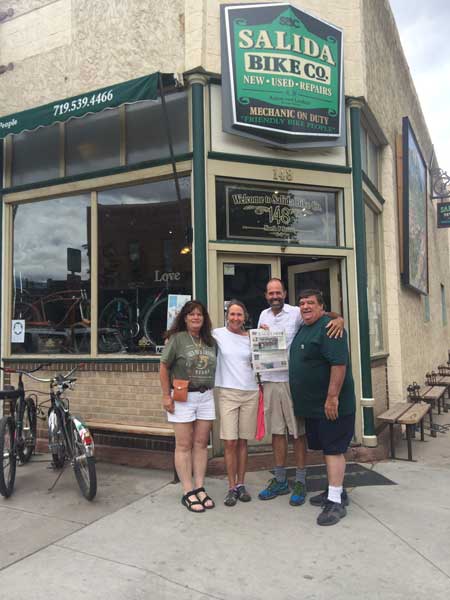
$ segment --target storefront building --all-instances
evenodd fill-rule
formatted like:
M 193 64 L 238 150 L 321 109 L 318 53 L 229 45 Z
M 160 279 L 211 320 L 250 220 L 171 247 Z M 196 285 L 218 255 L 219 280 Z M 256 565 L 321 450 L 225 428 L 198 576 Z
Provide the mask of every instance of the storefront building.
M 146 3 L 75 0 L 29 1 L 0 23 L 0 136 L 3 140 L 1 349 L 4 364 L 52 363 L 52 369 L 64 369 L 83 361 L 71 405 L 90 423 L 104 452 L 146 456 L 140 464 L 152 464 L 151 450 L 163 449 L 168 429 L 161 406 L 158 375 L 159 357 L 171 299 L 193 296 L 207 303 L 215 327 L 223 324 L 224 301 L 237 297 L 248 306 L 252 328 L 265 305 L 264 288 L 269 277 L 281 277 L 287 286 L 289 303 L 295 304 L 301 288 L 321 287 L 329 308 L 345 316 L 358 401 L 356 444 L 372 447 L 378 444 L 376 415 L 404 397 L 406 386 L 447 359 L 449 333 L 447 324 L 449 272 L 448 234 L 437 228 L 429 175 L 432 146 L 387 1 L 350 0 L 340 3 L 295 0 L 285 4 L 179 0 Z M 216 424 L 210 454 L 222 454 Z M 0 0 L 0 14 L 9 7 Z

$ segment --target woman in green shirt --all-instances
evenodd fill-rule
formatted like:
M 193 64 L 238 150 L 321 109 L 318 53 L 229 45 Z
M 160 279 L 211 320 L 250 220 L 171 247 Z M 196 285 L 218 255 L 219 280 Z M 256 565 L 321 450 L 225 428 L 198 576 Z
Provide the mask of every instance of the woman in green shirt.
M 163 406 L 167 413 L 168 421 L 173 424 L 175 435 L 175 466 L 184 491 L 182 503 L 191 512 L 205 512 L 205 509 L 212 509 L 215 505 L 204 489 L 204 481 L 207 464 L 207 450 L 212 422 L 215 418 L 215 410 L 213 392 L 216 363 L 216 345 L 211 333 L 211 321 L 204 304 L 194 300 L 186 303 L 176 318 L 167 335 L 167 343 L 161 356 L 160 369 L 160 377 L 163 399 Z M 172 400 L 173 379 L 189 380 L 187 400 L 181 402 Z

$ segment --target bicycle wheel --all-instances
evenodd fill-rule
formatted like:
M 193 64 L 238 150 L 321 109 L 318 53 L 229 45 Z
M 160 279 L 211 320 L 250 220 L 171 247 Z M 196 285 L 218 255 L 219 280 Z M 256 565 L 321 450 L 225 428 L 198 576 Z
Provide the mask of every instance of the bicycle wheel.
M 25 399 L 25 405 L 22 423 L 22 429 L 17 441 L 17 452 L 21 463 L 27 463 L 30 459 L 35 449 L 37 433 L 37 429 L 36 408 L 33 400 L 30 396 Z
M 77 482 L 83 495 L 87 500 L 91 500 L 95 497 L 97 489 L 97 484 L 95 460 L 94 456 L 87 456 L 85 446 L 77 429 L 74 422 L 72 420 L 70 426 L 73 444 L 74 455 L 73 456 L 73 468 Z
M 130 303 L 126 299 L 117 297 L 119 298 L 114 298 L 106 304 L 99 316 L 99 329 L 103 328 L 116 330 L 124 340 L 131 337 L 133 327 L 132 318 L 132 308 Z
M 73 351 L 80 354 L 90 354 L 91 346 L 91 330 L 90 326 L 82 322 L 78 322 L 71 327 L 71 335 Z
M 113 329 L 99 329 L 98 334 L 98 351 L 101 353 L 116 353 L 125 351 L 125 347 L 122 342 L 122 338 L 119 332 Z
M 23 319 L 27 322 L 38 322 L 42 321 L 40 313 L 37 307 L 30 303 L 24 302 L 16 302 L 14 309 L 14 319 Z
M 66 447 L 62 419 L 59 412 L 52 409 L 49 413 L 48 420 L 49 449 L 52 455 L 52 459 L 54 467 L 59 469 L 64 467 L 66 455 Z
M 164 340 L 163 336 L 166 330 L 167 318 L 167 312 L 168 298 L 164 297 L 150 307 L 143 318 L 143 330 L 145 335 L 152 345 L 157 346 L 161 346 L 164 344 Z
M 13 491 L 16 472 L 16 455 L 14 441 L 14 423 L 12 417 L 4 417 L 0 419 L 0 455 L 2 456 L 2 460 L 0 464 L 0 493 L 5 497 L 9 497 Z

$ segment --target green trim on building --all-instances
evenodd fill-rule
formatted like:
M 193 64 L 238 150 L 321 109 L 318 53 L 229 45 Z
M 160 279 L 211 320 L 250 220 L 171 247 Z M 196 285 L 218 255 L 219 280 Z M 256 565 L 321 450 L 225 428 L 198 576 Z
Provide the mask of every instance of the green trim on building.
M 38 128 L 52 125 L 59 122 L 65 122 L 73 118 L 81 118 L 89 114 L 95 114 L 107 109 L 115 108 L 124 104 L 130 104 L 146 100 L 156 100 L 158 96 L 158 88 L 159 72 L 128 81 L 94 90 L 81 93 L 75 96 L 54 101 L 48 104 L 5 116 L 0 118 L 0 138 L 26 131 L 32 131 Z
M 360 138 L 361 134 L 360 108 L 352 106 L 350 111 L 352 161 L 352 168 L 354 204 L 355 245 L 356 251 L 357 285 L 359 316 L 359 327 L 362 392 L 363 398 L 372 398 L 371 360 L 370 353 L 369 321 L 368 314 L 366 256 L 365 223 L 363 192 L 363 185 Z M 363 407 L 364 423 L 364 436 L 375 436 L 373 408 Z
M 57 178 L 8 188 L 0 188 L 0 193 L 8 194 L 64 184 L 85 180 L 125 173 L 143 169 L 156 167 L 172 163 L 171 156 L 160 159 L 136 163 L 136 164 L 95 171 L 76 175 Z M 176 162 L 183 162 L 192 159 L 193 155 L 191 152 L 174 157 Z
M 193 142 L 193 173 L 194 195 L 193 199 L 194 213 L 194 254 L 195 276 L 195 298 L 206 304 L 207 302 L 207 273 L 206 250 L 206 210 L 205 187 L 205 144 L 204 121 L 204 86 L 200 83 L 192 83 L 192 120 Z
M 362 179 L 364 184 L 369 188 L 371 192 L 381 204 L 385 204 L 385 200 L 378 190 L 363 170 L 362 173 Z
M 82 357 L 82 358 L 62 356 L 59 358 L 34 355 L 32 358 L 20 356 L 12 356 L 7 358 L 3 358 L 3 363 L 31 363 L 60 364 L 78 363 L 119 364 L 131 364 L 154 363 L 160 363 L 160 357 L 138 358 L 100 358 Z
M 214 240 L 209 240 L 209 243 L 216 244 L 244 245 L 253 246 L 263 246 L 267 245 L 277 247 L 285 247 L 291 249 L 296 248 L 296 249 L 300 248 L 306 250 L 311 249 L 312 251 L 316 249 L 327 250 L 353 250 L 353 247 L 341 246 L 323 246 L 319 245 L 309 246 L 298 244 L 290 244 L 283 241 L 262 240 L 258 241 L 240 240 L 224 240 L 220 239 Z
M 265 166 L 276 166 L 293 168 L 307 170 L 312 170 L 324 172 L 328 172 L 348 174 L 352 172 L 351 168 L 346 166 L 308 162 L 285 159 L 279 159 L 269 158 L 214 152 L 208 152 L 208 159 L 230 162 L 238 162 L 248 164 L 253 164 Z

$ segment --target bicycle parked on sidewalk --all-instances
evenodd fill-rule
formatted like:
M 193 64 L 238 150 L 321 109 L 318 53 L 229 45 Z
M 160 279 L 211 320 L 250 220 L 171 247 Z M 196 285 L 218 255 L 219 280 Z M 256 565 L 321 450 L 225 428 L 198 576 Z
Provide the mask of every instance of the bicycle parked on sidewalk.
M 34 451 L 36 443 L 37 409 L 36 396 L 31 394 L 26 395 L 23 383 L 23 374 L 28 375 L 40 369 L 45 365 L 41 365 L 29 372 L 7 367 L 0 367 L 6 373 L 18 373 L 18 383 L 17 388 L 9 385 L 0 390 L 0 400 L 9 402 L 9 415 L 0 418 L 0 454 L 2 458 L 0 465 L 0 493 L 5 497 L 9 497 L 13 492 L 15 480 L 17 461 L 23 464 L 29 461 Z
M 36 416 L 46 419 L 48 424 L 49 447 L 54 467 L 61 470 L 69 461 L 72 465 L 77 482 L 84 497 L 91 500 L 96 496 L 97 483 L 94 453 L 94 441 L 88 429 L 81 419 L 71 414 L 69 408 L 69 400 L 66 394 L 66 389 L 73 389 L 76 378 L 71 377 L 80 364 L 65 374 L 57 374 L 49 378 L 36 377 L 33 373 L 47 365 L 42 365 L 30 371 L 24 371 L 17 369 L 4 369 L 5 371 L 18 373 L 20 383 L 23 374 L 36 381 L 49 384 L 49 398 L 38 403 L 33 400 L 25 403 L 25 412 L 30 411 L 33 432 L 32 436 L 33 444 L 29 441 L 21 442 L 21 435 L 14 419 L 10 416 L 0 420 L 0 452 L 3 458 L 0 474 L 0 492 L 6 496 L 10 495 L 14 485 L 16 462 L 16 456 L 21 457 L 20 449 L 23 445 L 23 455 L 27 461 L 34 450 L 36 438 Z M 5 389 L 0 392 L 0 397 L 15 401 L 20 395 L 20 390 Z M 48 406 L 47 413 L 42 409 Z
M 48 425 L 49 447 L 53 461 L 53 466 L 58 469 L 63 469 L 68 461 L 72 465 L 76 480 L 83 495 L 87 500 L 91 500 L 96 496 L 97 484 L 94 450 L 94 442 L 89 430 L 82 420 L 70 413 L 69 402 L 66 391 L 73 388 L 76 380 L 72 375 L 81 365 L 78 365 L 66 374 L 57 374 L 49 378 L 39 378 L 32 374 L 26 373 L 29 377 L 42 383 L 49 383 L 49 399 L 39 403 L 39 410 L 42 414 L 42 407 L 49 404 L 47 419 Z

